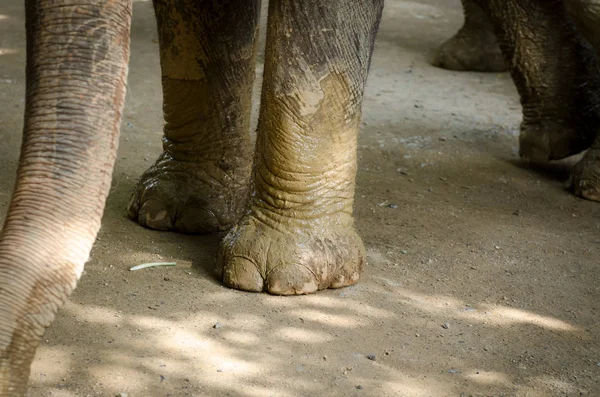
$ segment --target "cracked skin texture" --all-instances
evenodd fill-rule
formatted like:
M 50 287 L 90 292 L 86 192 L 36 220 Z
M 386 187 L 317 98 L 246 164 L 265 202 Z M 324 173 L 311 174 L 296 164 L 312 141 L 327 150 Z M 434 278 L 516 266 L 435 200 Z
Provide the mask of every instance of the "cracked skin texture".
M 155 0 L 154 4 L 158 27 L 162 77 L 164 124 L 163 152 L 152 166 L 141 177 L 132 194 L 128 207 L 128 216 L 146 227 L 158 230 L 171 230 L 184 233 L 208 233 L 228 230 L 245 211 L 251 170 L 252 148 L 249 131 L 252 90 L 254 75 L 259 4 L 253 0 L 210 2 Z
M 245 209 L 251 166 L 250 138 L 248 132 L 249 122 L 242 110 L 244 106 L 250 106 L 251 90 L 238 90 L 238 100 L 229 100 L 229 105 L 213 109 L 212 103 L 226 104 L 226 100 L 214 101 L 215 94 L 208 95 L 212 87 L 204 81 L 171 79 L 163 78 L 163 84 L 165 121 L 163 144 L 164 151 L 158 158 L 153 166 L 146 170 L 135 187 L 128 206 L 128 216 L 146 227 L 158 230 L 172 230 L 184 233 L 208 233 L 228 230 L 241 215 Z M 218 137 L 213 131 L 223 131 Z
M 341 75 L 330 74 L 325 78 L 314 77 L 313 86 L 308 88 L 314 95 L 303 94 L 300 101 L 295 89 L 271 90 L 265 92 L 266 106 L 284 106 L 293 115 L 302 115 L 307 123 L 303 127 L 294 122 L 295 117 L 273 113 L 275 117 L 264 117 L 260 126 L 253 174 L 254 190 L 250 203 L 250 211 L 224 238 L 217 261 L 224 284 L 232 288 L 283 295 L 304 294 L 327 288 L 339 288 L 356 283 L 366 261 L 364 245 L 353 227 L 352 210 L 356 170 L 356 142 L 360 109 L 356 101 L 357 93 L 352 90 L 348 79 Z M 269 131 L 286 130 L 286 134 L 272 136 Z M 324 133 L 329 129 L 337 133 Z
M 493 28 L 501 43 L 500 47 L 519 93 L 523 110 L 523 120 L 519 140 L 521 157 L 527 162 L 540 163 L 562 159 L 589 149 L 589 153 L 572 169 L 571 186 L 577 196 L 598 201 L 600 188 L 598 147 L 600 119 L 600 68 L 596 57 L 600 44 L 600 0 L 588 0 L 545 1 L 539 0 L 521 1 L 479 0 L 462 0 L 465 15 L 465 24 L 458 33 L 438 50 L 437 64 L 448 69 L 486 71 L 497 71 L 496 67 L 487 64 L 498 45 L 492 40 L 483 41 L 485 28 L 490 33 Z
M 357 140 L 363 94 L 375 33 L 381 14 L 382 2 L 373 8 L 360 1 L 352 2 L 340 1 L 338 9 L 309 5 L 301 7 L 285 2 L 272 1 L 269 6 L 269 21 L 265 59 L 265 74 L 256 144 L 249 211 L 227 235 L 223 240 L 217 262 L 224 284 L 230 287 L 250 291 L 263 291 L 274 294 L 287 295 L 312 293 L 322 289 L 344 287 L 357 282 L 366 260 L 364 245 L 354 228 L 353 207 L 357 161 Z M 362 16 L 350 29 L 345 21 L 357 15 Z M 295 37 L 288 33 L 300 28 L 307 29 Z M 324 36 L 322 41 L 310 36 Z M 284 67 L 279 59 L 287 59 Z M 335 40 L 328 35 L 335 31 Z
M 203 233 L 227 230 L 237 223 L 223 241 L 217 262 L 225 285 L 235 288 L 283 295 L 311 293 L 321 289 L 342 287 L 356 283 L 366 261 L 365 249 L 353 226 L 353 203 L 355 186 L 357 139 L 363 93 L 375 36 L 383 7 L 383 1 L 335 0 L 326 2 L 270 1 L 264 78 L 256 146 L 252 165 L 249 134 L 250 102 L 253 79 L 259 2 L 255 0 L 231 1 L 205 1 L 200 5 L 193 1 L 155 0 L 163 80 L 165 124 L 164 152 L 137 184 L 128 208 L 129 216 L 146 227 L 189 233 Z
M 356 283 L 366 261 L 364 245 L 353 227 L 352 209 L 355 185 L 357 136 L 360 107 L 356 99 L 359 94 L 345 76 L 331 73 L 325 79 L 316 74 L 306 78 L 300 84 L 303 94 L 297 95 L 298 86 L 291 88 L 285 85 L 265 91 L 263 117 L 259 126 L 255 163 L 253 172 L 254 190 L 250 203 L 250 211 L 224 238 L 217 261 L 224 284 L 232 288 L 283 295 L 305 294 L 328 288 L 339 288 Z M 268 107 L 285 108 L 289 112 L 282 113 L 270 111 Z M 297 123 L 298 115 L 302 115 L 303 125 Z M 276 134 L 272 131 L 286 131 Z

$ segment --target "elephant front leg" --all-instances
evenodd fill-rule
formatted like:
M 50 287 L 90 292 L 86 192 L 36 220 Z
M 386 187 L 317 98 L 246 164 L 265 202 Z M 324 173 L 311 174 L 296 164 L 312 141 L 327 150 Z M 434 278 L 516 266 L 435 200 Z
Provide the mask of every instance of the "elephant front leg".
M 251 141 L 249 131 L 252 86 L 254 77 L 256 41 L 260 2 L 256 0 L 198 1 L 155 0 L 154 4 L 158 24 L 165 120 L 163 144 L 164 151 L 153 165 L 142 176 L 133 193 L 128 208 L 129 216 L 144 226 L 160 230 L 171 230 L 187 233 L 202 233 L 226 230 L 239 218 L 246 207 L 251 166 Z
M 507 69 L 495 35 L 493 27 L 485 11 L 477 4 L 477 0 L 462 0 L 464 16 L 464 23 L 460 30 L 437 49 L 433 63 L 434 65 L 445 69 L 463 71 L 501 72 Z
M 321 289 L 342 287 L 356 283 L 365 262 L 364 246 L 353 226 L 353 201 L 355 188 L 357 137 L 364 88 L 374 40 L 384 1 L 338 0 L 324 2 L 297 0 L 271 0 L 269 10 L 265 72 L 249 213 L 231 230 L 222 243 L 218 262 L 225 285 L 238 289 L 288 295 L 311 293 Z

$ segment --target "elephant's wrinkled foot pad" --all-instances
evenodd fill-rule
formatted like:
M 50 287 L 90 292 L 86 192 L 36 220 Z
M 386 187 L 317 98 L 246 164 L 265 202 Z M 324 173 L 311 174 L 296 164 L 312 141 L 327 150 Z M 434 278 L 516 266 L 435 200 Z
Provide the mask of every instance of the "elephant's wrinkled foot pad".
M 441 45 L 436 52 L 432 64 L 443 69 L 462 71 L 495 72 L 502 72 L 507 70 L 506 64 L 502 54 L 494 36 L 489 34 L 473 31 L 463 29 L 454 36 Z
M 592 143 L 595 135 L 590 133 L 580 133 L 567 122 L 557 122 L 547 121 L 546 122 L 528 123 L 524 122 L 521 126 L 521 130 L 519 140 L 519 153 L 522 159 L 528 162 L 542 164 L 552 160 L 559 160 L 579 153 L 588 148 Z
M 203 166 L 196 163 L 180 162 L 168 159 L 162 154 L 155 164 L 144 173 L 135 188 L 128 205 L 128 216 L 143 226 L 154 230 L 168 230 L 184 233 L 209 233 L 227 230 L 242 216 L 247 200 L 247 184 L 233 180 L 213 165 Z M 239 179 L 245 182 L 247 176 Z
M 580 162 L 576 164 L 572 171 L 571 178 L 571 187 L 576 195 L 594 201 L 600 201 L 600 146 L 596 147 L 594 146 L 588 151 Z
M 329 288 L 338 288 L 355 284 L 358 280 L 366 259 L 364 247 L 361 239 L 352 228 L 348 230 L 325 230 L 321 229 L 291 233 L 276 230 L 249 216 L 227 234 L 222 243 L 217 263 L 219 272 L 225 285 L 237 289 L 258 292 L 264 291 L 276 295 L 287 295 L 306 294 Z

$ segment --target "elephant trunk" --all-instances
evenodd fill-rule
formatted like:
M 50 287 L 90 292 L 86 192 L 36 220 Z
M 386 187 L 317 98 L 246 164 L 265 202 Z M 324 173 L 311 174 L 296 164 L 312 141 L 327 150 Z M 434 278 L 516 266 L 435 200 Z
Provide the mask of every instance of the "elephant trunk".
M 131 0 L 98 0 L 89 2 L 66 0 L 26 0 L 27 56 L 27 80 L 24 134 L 16 185 L 0 240 L 0 396 L 24 396 L 35 350 L 46 328 L 53 320 L 56 312 L 74 288 L 89 254 L 99 228 L 116 156 L 121 115 L 123 109 L 129 52 L 129 33 L 131 18 Z

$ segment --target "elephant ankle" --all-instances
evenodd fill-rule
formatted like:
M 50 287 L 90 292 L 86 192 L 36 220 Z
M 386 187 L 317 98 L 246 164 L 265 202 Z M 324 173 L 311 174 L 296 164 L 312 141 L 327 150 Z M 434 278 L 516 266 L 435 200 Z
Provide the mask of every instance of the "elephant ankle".
M 280 205 L 276 207 L 261 200 L 253 199 L 250 205 L 250 212 L 255 219 L 273 229 L 288 233 L 310 233 L 315 230 L 330 229 L 344 229 L 353 227 L 352 200 L 338 200 L 326 202 L 320 200 L 313 203 L 301 205 L 291 205 L 287 202 L 285 207 Z
M 521 126 L 521 130 L 519 138 L 519 154 L 525 161 L 533 163 L 545 163 L 549 161 L 562 159 L 579 153 L 586 149 L 591 145 L 593 138 L 590 131 L 582 131 L 588 127 L 574 125 L 567 120 L 543 120 L 545 121 L 527 122 L 523 122 Z
M 578 90 L 575 95 L 560 97 L 556 95 L 539 95 L 544 100 L 523 101 L 523 118 L 519 140 L 521 157 L 528 161 L 535 162 L 546 162 L 552 160 L 559 160 L 579 153 L 587 149 L 593 144 L 598 132 L 598 125 L 600 125 L 600 107 L 598 107 L 598 95 L 590 90 Z

